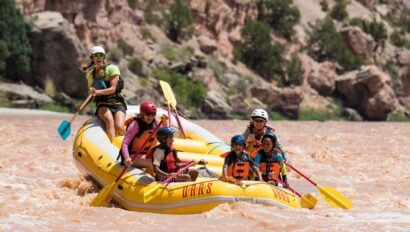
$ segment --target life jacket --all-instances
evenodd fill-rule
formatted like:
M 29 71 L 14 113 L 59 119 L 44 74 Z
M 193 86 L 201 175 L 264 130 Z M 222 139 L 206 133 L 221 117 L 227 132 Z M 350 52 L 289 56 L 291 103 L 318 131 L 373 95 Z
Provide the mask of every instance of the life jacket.
M 247 161 L 242 161 L 238 160 L 238 157 L 232 152 L 230 152 L 228 156 L 231 160 L 231 162 L 229 166 L 228 165 L 227 175 L 230 176 L 234 177 L 235 179 L 242 180 L 248 180 L 249 178 L 250 171 L 251 167 L 249 162 Z
M 160 148 L 164 150 L 164 158 L 160 163 L 159 169 L 164 172 L 166 173 L 170 173 L 177 172 L 179 168 L 178 165 L 179 159 L 178 159 L 176 150 L 174 148 L 170 148 L 166 146 L 164 146 L 160 144 L 156 146 L 151 149 L 150 150 L 146 157 L 146 159 L 153 159 L 153 154 L 157 148 Z M 156 181 L 160 180 L 160 176 L 156 176 Z
M 262 155 L 259 169 L 264 180 L 265 181 L 274 181 L 276 177 L 276 179 L 282 179 L 280 178 L 281 168 L 282 168 L 276 157 L 277 157 L 277 151 L 274 152 L 273 157 L 268 157 L 263 150 L 262 150 L 258 152 Z M 273 177 L 275 178 L 270 178 L 268 177 L 270 173 L 272 173 L 273 171 Z
M 245 149 L 249 154 L 252 159 L 255 159 L 258 152 L 261 148 L 261 140 L 262 136 L 258 137 L 255 137 L 255 139 L 252 143 L 248 144 L 247 145 Z M 264 134 L 268 132 L 272 132 L 275 130 L 271 127 L 266 125 L 264 129 L 265 129 L 265 133 Z M 253 126 L 249 125 L 247 129 L 250 135 L 252 132 Z
M 112 105 L 116 105 L 125 104 L 125 102 L 122 95 L 122 90 L 124 87 L 124 82 L 120 75 L 119 79 L 114 93 L 109 95 L 103 95 L 95 96 L 94 100 L 96 103 L 98 107 L 99 104 Z M 94 67 L 92 70 L 92 86 L 96 89 L 106 89 L 110 87 L 111 85 L 110 81 L 106 81 L 105 78 L 106 69 L 110 64 L 104 64 L 103 69 L 104 73 L 104 77 L 99 77 L 96 75 L 96 71 Z
M 132 117 L 128 119 L 127 119 L 125 123 L 125 125 L 128 129 L 129 124 L 133 121 L 136 120 L 139 126 L 139 130 L 131 142 L 128 146 L 128 150 L 130 154 L 130 155 L 138 151 L 143 144 L 153 131 L 157 125 L 157 123 L 155 120 L 149 125 L 142 120 L 141 118 Z M 151 138 L 146 144 L 144 148 L 139 154 L 145 154 L 149 151 L 151 147 L 154 147 L 157 143 L 157 141 L 156 136 L 152 136 Z M 120 149 L 119 152 L 117 159 L 121 158 L 121 164 L 123 164 L 123 160 L 122 149 Z

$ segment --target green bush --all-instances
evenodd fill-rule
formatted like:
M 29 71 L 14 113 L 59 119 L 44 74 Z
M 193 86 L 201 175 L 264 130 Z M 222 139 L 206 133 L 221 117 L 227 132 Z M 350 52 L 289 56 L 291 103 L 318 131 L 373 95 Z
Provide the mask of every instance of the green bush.
M 348 18 L 348 13 L 346 9 L 347 4 L 345 0 L 337 0 L 330 13 L 331 17 L 339 21 L 343 21 L 344 19 Z
M 290 120 L 290 118 L 288 118 L 288 117 L 284 115 L 279 112 L 275 111 L 270 111 L 270 119 L 273 121 L 286 120 Z
M 272 44 L 271 41 L 269 26 L 265 22 L 253 21 L 248 21 L 242 29 L 241 32 L 243 40 L 236 45 L 235 44 L 234 53 L 235 59 L 240 60 L 267 80 L 271 80 L 277 76 L 281 77 L 284 73 L 283 68 L 285 61 L 282 56 L 284 48 L 281 44 Z
M 186 53 L 185 50 L 178 49 L 178 48 L 174 46 L 169 44 L 165 44 L 162 48 L 163 49 L 163 53 L 166 59 L 173 61 L 179 62 L 180 61 L 184 61 L 188 60 L 189 56 L 190 55 Z
M 134 48 L 124 40 L 121 38 L 117 40 L 117 47 L 121 50 L 124 55 L 131 55 L 129 56 L 133 55 L 134 51 Z
M 37 109 L 44 110 L 58 112 L 60 112 L 67 113 L 72 111 L 68 108 L 57 104 L 51 103 L 46 104 L 42 105 Z
M 123 56 L 122 50 L 117 48 L 112 49 L 108 54 L 108 57 L 110 61 L 112 61 L 116 63 L 119 63 L 121 59 Z
M 335 61 L 336 62 L 343 67 L 343 70 L 351 70 L 356 69 L 363 64 L 363 58 L 359 57 L 355 55 L 350 51 L 345 43 L 342 35 L 338 32 L 337 32 L 334 24 L 331 18 L 327 17 L 322 21 L 317 21 L 315 25 L 311 27 L 311 28 L 308 32 L 309 37 L 307 46 L 309 55 L 313 57 L 316 60 L 320 62 L 327 60 Z
M 7 44 L 3 41 L 0 40 L 0 74 L 3 74 L 6 69 L 7 65 L 6 60 L 9 55 L 8 48 L 7 49 Z
M 409 47 L 410 49 L 410 42 L 405 38 L 405 34 L 402 32 L 394 31 L 390 36 L 390 42 L 394 45 L 398 47 Z
M 350 25 L 357 26 L 361 28 L 364 32 L 372 36 L 376 43 L 384 48 L 385 47 L 385 43 L 387 39 L 387 32 L 385 27 L 383 23 L 377 21 L 374 17 L 372 22 L 369 22 L 365 20 L 358 18 L 354 18 L 350 21 Z
M 409 122 L 410 120 L 410 118 L 405 115 L 404 113 L 400 112 L 394 112 L 390 114 L 389 113 L 389 117 L 388 115 L 387 121 L 400 122 Z
M 187 107 L 200 107 L 204 101 L 207 93 L 207 90 L 203 82 L 199 81 L 197 82 L 193 82 L 183 75 L 179 73 L 173 71 L 163 70 L 158 69 L 153 71 L 153 75 L 156 79 L 161 80 L 168 82 L 173 90 L 178 103 L 183 105 Z
M 290 62 L 287 63 L 286 68 L 287 75 L 287 79 L 282 79 L 284 86 L 297 86 L 302 85 L 304 80 L 303 75 L 304 77 L 304 72 L 301 61 L 300 60 L 295 53 L 291 58 Z
M 128 0 L 128 4 L 132 9 L 136 9 L 138 6 L 138 0 Z
M 220 61 L 215 58 L 217 57 L 213 57 L 208 60 L 208 64 L 209 66 L 213 71 L 216 78 L 218 82 L 224 84 L 222 85 L 227 85 L 229 82 L 228 78 L 225 77 L 225 74 L 227 70 L 227 67 L 225 63 Z
M 147 23 L 150 24 L 156 25 L 160 27 L 164 24 L 163 11 L 165 10 L 159 5 L 157 0 L 149 0 L 147 5 L 145 9 L 144 10 L 144 17 Z
M 149 29 L 142 27 L 140 28 L 140 32 L 142 36 L 145 40 L 149 39 L 153 42 L 157 42 L 157 40 L 153 34 L 151 33 Z
M 143 65 L 141 61 L 137 58 L 136 57 L 132 58 L 128 64 L 128 69 L 133 73 L 140 76 L 144 76 Z
M 300 21 L 300 12 L 298 8 L 293 5 L 293 0 L 258 0 L 257 4 L 258 12 L 258 20 L 263 21 L 267 23 L 275 30 L 279 31 L 285 38 L 290 39 L 294 33 L 293 27 Z
M 179 42 L 182 40 L 191 38 L 194 30 L 192 17 L 190 9 L 186 2 L 183 0 L 176 0 L 174 4 L 170 8 L 170 12 L 167 18 L 166 31 L 168 38 L 174 42 Z
M 31 30 L 29 25 L 25 22 L 23 17 L 16 8 L 15 0 L 2 0 L 0 6 L 0 41 L 4 41 L 1 49 L 0 47 L 0 57 L 2 63 L 5 60 L 6 65 L 3 69 L 3 73 L 0 72 L 5 78 L 12 80 L 19 80 L 21 76 L 26 75 L 30 72 L 30 58 L 32 50 L 28 37 L 28 34 Z M 5 43 L 7 49 L 3 48 Z

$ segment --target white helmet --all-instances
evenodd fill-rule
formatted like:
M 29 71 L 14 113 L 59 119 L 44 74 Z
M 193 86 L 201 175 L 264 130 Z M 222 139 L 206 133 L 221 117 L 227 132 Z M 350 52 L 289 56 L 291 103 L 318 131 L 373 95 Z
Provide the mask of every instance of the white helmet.
M 266 120 L 267 122 L 268 120 L 268 115 L 267 111 L 266 111 L 263 109 L 256 109 L 252 112 L 251 117 L 251 119 L 256 118 L 262 118 Z
M 100 53 L 106 54 L 105 53 L 105 51 L 103 47 L 101 46 L 93 46 L 91 49 L 91 54 Z

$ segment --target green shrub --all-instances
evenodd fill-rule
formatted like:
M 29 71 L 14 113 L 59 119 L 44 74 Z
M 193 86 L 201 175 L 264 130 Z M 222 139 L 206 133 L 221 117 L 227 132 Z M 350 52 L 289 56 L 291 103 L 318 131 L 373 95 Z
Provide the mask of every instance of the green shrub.
M 404 33 L 402 32 L 394 31 L 390 36 L 390 42 L 394 45 L 398 47 L 410 47 L 409 45 L 410 43 L 405 37 Z
M 387 121 L 402 122 L 409 122 L 410 120 L 410 118 L 405 115 L 404 113 L 400 112 L 394 112 L 390 114 L 389 115 L 387 119 Z
M 48 103 L 48 104 L 41 105 L 38 109 L 43 110 L 45 110 L 57 112 L 60 112 L 67 113 L 72 111 L 68 108 L 57 104 L 52 103 Z
M 128 4 L 133 10 L 137 8 L 138 6 L 138 0 L 128 0 Z
M 372 36 L 376 43 L 384 48 L 385 47 L 385 43 L 387 39 L 387 32 L 383 22 L 378 22 L 374 17 L 372 22 L 369 22 L 365 20 L 358 18 L 354 18 L 350 21 L 350 25 L 357 26 L 361 28 L 364 32 Z
M 162 48 L 163 49 L 163 53 L 166 59 L 173 61 L 179 62 L 180 61 L 184 61 L 188 60 L 189 56 L 184 50 L 181 50 L 174 46 L 169 44 L 165 44 Z
M 282 81 L 285 87 L 286 86 L 297 86 L 302 85 L 304 80 L 303 75 L 304 77 L 304 72 L 301 61 L 300 60 L 295 53 L 291 58 L 290 62 L 287 63 L 286 68 L 287 75 L 287 79 L 283 78 Z
M 330 13 L 331 17 L 339 21 L 343 21 L 344 19 L 348 18 L 348 13 L 346 9 L 347 4 L 345 0 L 337 0 Z
M 316 120 L 320 121 L 333 120 L 347 120 L 347 117 L 344 112 L 344 107 L 343 109 L 342 103 L 339 99 L 335 99 L 325 108 L 327 109 L 315 109 L 308 107 L 301 107 L 299 113 L 299 120 Z
M 236 45 L 234 52 L 235 59 L 240 60 L 267 80 L 272 80 L 276 76 L 282 77 L 283 73 L 283 68 L 285 61 L 282 56 L 284 48 L 281 44 L 272 44 L 270 35 L 269 26 L 265 22 L 253 21 L 248 21 L 242 29 L 241 32 L 243 40 Z
M 157 69 L 159 70 L 154 70 L 153 75 L 156 79 L 161 80 L 168 82 L 173 90 L 178 103 L 183 105 L 187 107 L 200 107 L 204 101 L 207 93 L 207 90 L 203 82 L 199 81 L 197 82 L 193 82 L 183 75 L 179 73 L 173 71 L 163 70 Z
M 112 49 L 108 54 L 108 57 L 110 61 L 117 63 L 119 63 L 121 59 L 123 56 L 122 50 L 117 48 Z
M 258 0 L 257 4 L 258 12 L 258 20 L 263 21 L 267 23 L 275 30 L 280 32 L 285 38 L 290 39 L 294 33 L 293 27 L 300 21 L 300 12 L 298 8 L 293 5 L 293 0 Z
M 174 4 L 170 6 L 170 12 L 167 18 L 166 27 L 166 33 L 169 39 L 175 42 L 179 42 L 182 40 L 191 38 L 194 30 L 192 17 L 190 8 L 184 0 L 176 0 Z
M 313 57 L 316 60 L 320 62 L 327 60 L 335 61 L 336 62 L 343 67 L 343 70 L 351 70 L 356 69 L 363 64 L 363 58 L 359 57 L 355 55 L 350 51 L 345 43 L 342 35 L 338 32 L 337 32 L 334 24 L 331 18 L 327 17 L 322 21 L 317 21 L 315 25 L 311 27 L 311 28 L 308 32 L 309 37 L 307 46 L 309 55 Z
M 143 38 L 146 40 L 148 39 L 151 40 L 151 41 L 156 43 L 157 41 L 157 40 L 154 35 L 150 32 L 150 30 L 144 27 L 141 27 L 140 30 L 139 30 Z
M 269 115 L 271 120 L 274 121 L 285 120 L 289 120 L 289 118 L 288 117 L 284 115 L 279 112 L 275 111 L 270 111 L 270 115 Z
M 225 77 L 225 74 L 227 70 L 227 67 L 225 63 L 218 60 L 214 57 L 213 57 L 209 59 L 208 62 L 209 67 L 213 70 L 215 76 L 218 82 L 224 85 L 227 85 L 229 82 L 228 78 Z
M 128 64 L 128 69 L 133 73 L 140 76 L 144 76 L 143 65 L 141 61 L 136 57 L 133 57 Z
M 160 27 L 164 24 L 163 13 L 164 9 L 159 5 L 157 0 L 149 0 L 147 5 L 145 9 L 144 10 L 144 17 L 147 23 L 150 24 L 156 25 Z
M 0 40 L 0 74 L 3 74 L 6 69 L 7 65 L 6 60 L 9 55 L 8 48 L 7 49 L 7 44 L 3 41 Z
M 121 50 L 124 55 L 131 55 L 129 56 L 133 55 L 134 51 L 134 48 L 124 40 L 121 38 L 117 40 L 117 47 Z
M 32 50 L 28 37 L 28 34 L 31 30 L 29 25 L 25 22 L 23 17 L 16 8 L 15 0 L 2 0 L 0 6 L 0 41 L 3 41 L 3 46 L 0 50 L 1 61 L 6 63 L 5 68 L 3 68 L 4 77 L 11 80 L 19 80 L 21 76 L 26 75 L 30 72 L 30 58 Z M 4 43 L 8 48 L 4 49 Z

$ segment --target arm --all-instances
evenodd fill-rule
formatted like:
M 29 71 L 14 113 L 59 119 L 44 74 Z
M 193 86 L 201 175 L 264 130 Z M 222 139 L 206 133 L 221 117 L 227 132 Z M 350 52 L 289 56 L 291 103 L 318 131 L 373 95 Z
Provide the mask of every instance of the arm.
M 253 171 L 257 173 L 259 180 L 259 181 L 263 181 L 262 176 L 256 163 L 256 162 L 253 161 L 252 158 L 249 157 L 248 162 L 250 163 L 251 167 L 253 170 Z
M 164 155 L 164 150 L 158 148 L 154 151 L 153 158 L 153 162 L 154 170 L 155 174 L 159 176 L 160 177 L 164 177 L 173 176 L 173 174 L 171 173 L 167 173 L 161 170 L 160 167 L 161 162 L 164 158 L 165 154 Z
M 134 120 L 134 121 L 131 122 L 127 128 L 126 133 L 124 137 L 123 142 L 121 147 L 121 151 L 125 160 L 130 159 L 129 156 L 129 152 L 128 147 L 132 141 L 139 131 L 139 127 L 138 122 Z

